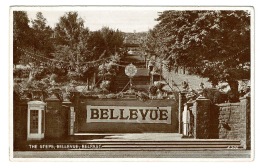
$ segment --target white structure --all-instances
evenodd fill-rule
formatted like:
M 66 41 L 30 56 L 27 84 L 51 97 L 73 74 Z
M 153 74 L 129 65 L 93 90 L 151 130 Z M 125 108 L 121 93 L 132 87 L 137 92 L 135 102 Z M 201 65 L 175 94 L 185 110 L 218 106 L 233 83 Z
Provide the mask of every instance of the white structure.
M 45 128 L 44 130 L 45 124 L 45 105 L 47 104 L 41 101 L 30 101 L 29 103 L 28 101 L 28 105 L 27 122 L 27 140 L 39 140 L 44 138 L 44 134 Z
M 188 109 L 188 107 L 186 104 L 184 107 L 183 116 L 182 114 L 183 128 L 183 135 L 185 136 L 189 136 L 190 122 L 190 113 Z

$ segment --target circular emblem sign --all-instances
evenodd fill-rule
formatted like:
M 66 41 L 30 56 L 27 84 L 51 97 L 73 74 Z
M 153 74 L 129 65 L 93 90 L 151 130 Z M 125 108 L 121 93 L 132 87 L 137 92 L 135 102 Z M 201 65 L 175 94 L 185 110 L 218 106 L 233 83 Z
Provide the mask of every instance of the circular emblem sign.
M 132 63 L 128 65 L 127 65 L 125 69 L 125 74 L 130 77 L 136 76 L 134 75 L 138 72 L 137 71 L 136 65 L 135 67 Z

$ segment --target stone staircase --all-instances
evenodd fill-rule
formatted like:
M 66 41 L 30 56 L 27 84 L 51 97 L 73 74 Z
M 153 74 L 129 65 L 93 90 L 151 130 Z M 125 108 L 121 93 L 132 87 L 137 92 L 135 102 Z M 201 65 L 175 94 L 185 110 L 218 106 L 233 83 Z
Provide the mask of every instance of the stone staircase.
M 39 150 L 37 151 L 46 150 L 81 150 L 112 151 L 188 151 L 223 150 L 243 150 L 240 140 L 222 139 L 204 139 L 182 138 L 182 134 L 176 133 L 76 133 L 76 134 L 66 138 L 60 139 L 47 139 L 39 141 L 27 141 L 28 145 L 20 145 L 27 148 L 21 150 Z M 43 148 L 39 148 L 42 143 L 49 149 Z M 34 145 L 39 147 L 37 148 L 29 148 L 29 145 Z
M 73 140 L 81 143 L 94 144 L 98 144 L 102 147 L 97 150 L 107 150 L 105 149 L 114 150 L 220 150 L 243 149 L 239 140 L 219 139 L 200 139 L 186 138 L 182 138 L 182 134 L 176 133 L 126 133 L 122 134 L 118 133 L 116 134 L 91 134 L 87 135 L 82 134 L 78 134 L 73 137 Z M 87 139 L 87 136 L 93 136 L 93 139 Z
M 150 77 L 147 69 L 145 68 L 138 68 L 137 70 L 137 74 L 133 77 L 132 82 L 134 88 L 138 90 L 148 90 L 150 83 Z M 124 91 L 128 90 L 129 86 L 128 85 L 125 89 L 124 88 L 126 86 L 130 79 L 129 78 L 127 75 L 125 75 L 124 69 L 120 69 L 118 74 L 117 75 L 115 79 L 115 87 L 116 92 L 119 92 L 123 90 L 123 89 L 125 90 Z
M 111 139 L 111 140 L 106 139 L 100 140 L 86 140 L 82 139 L 80 140 L 72 140 L 61 142 L 62 141 L 56 142 L 49 142 L 51 141 L 40 142 L 36 141 L 32 142 L 27 142 L 32 146 L 37 146 L 37 149 L 29 148 L 28 145 L 23 145 L 28 147 L 22 150 L 36 151 L 35 150 L 39 151 L 43 151 L 50 150 L 48 151 L 61 150 L 84 150 L 107 151 L 201 151 L 210 150 L 214 151 L 219 150 L 244 150 L 239 140 L 214 139 L 197 139 L 166 141 L 156 141 L 138 140 L 140 141 L 134 140 L 115 140 Z M 39 147 L 44 143 L 44 148 Z
M 178 151 L 179 150 L 234 150 L 243 149 L 239 140 L 207 140 L 209 139 L 197 140 L 194 139 L 192 140 L 169 141 L 94 141 L 96 140 L 90 141 L 84 141 L 84 143 L 86 143 L 90 145 L 100 145 L 100 148 L 92 149 L 95 150 L 125 150 L 129 151 L 134 150 L 136 151 L 141 150 L 141 151 L 146 150 L 152 150 L 150 151 L 159 150 L 166 150 L 170 151 L 174 150 Z M 86 149 L 84 150 L 88 150 L 90 149 Z
M 115 84 L 115 89 L 117 93 L 123 90 L 126 86 L 129 81 L 128 75 L 127 77 L 125 74 L 121 73 L 120 74 L 116 74 L 118 75 L 116 76 L 114 84 Z M 128 88 L 124 89 L 127 90 L 127 89 Z

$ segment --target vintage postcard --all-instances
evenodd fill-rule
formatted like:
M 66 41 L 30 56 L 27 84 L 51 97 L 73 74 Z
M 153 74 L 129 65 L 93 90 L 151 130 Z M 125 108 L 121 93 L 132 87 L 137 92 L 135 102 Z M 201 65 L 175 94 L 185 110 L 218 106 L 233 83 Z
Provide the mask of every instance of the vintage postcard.
M 254 99 L 254 17 L 253 7 L 202 7 L 138 6 L 51 6 L 47 7 L 41 6 L 12 6 L 10 10 L 10 42 L 11 94 L 12 98 L 10 116 L 10 159 L 14 161 L 53 160 L 65 159 L 70 160 L 76 159 L 89 160 L 93 158 L 107 159 L 120 158 L 128 159 L 141 158 L 154 158 L 168 160 L 194 159 L 251 161 L 254 157 Z

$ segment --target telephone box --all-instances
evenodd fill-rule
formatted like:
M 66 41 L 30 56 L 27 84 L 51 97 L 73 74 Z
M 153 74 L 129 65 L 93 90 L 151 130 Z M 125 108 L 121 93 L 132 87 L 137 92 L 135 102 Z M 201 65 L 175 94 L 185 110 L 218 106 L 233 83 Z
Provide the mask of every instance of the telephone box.
M 45 126 L 45 108 L 46 104 L 44 102 L 40 101 L 31 101 L 29 102 L 28 103 L 27 123 L 27 140 L 40 140 L 44 138 Z

